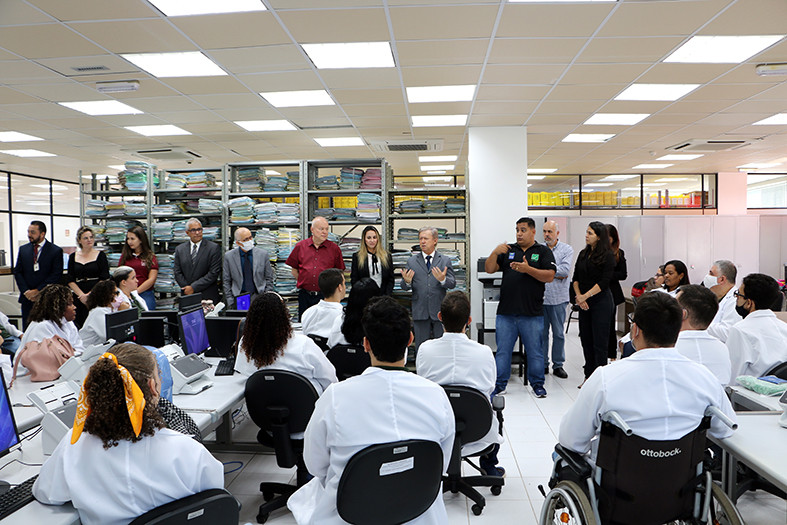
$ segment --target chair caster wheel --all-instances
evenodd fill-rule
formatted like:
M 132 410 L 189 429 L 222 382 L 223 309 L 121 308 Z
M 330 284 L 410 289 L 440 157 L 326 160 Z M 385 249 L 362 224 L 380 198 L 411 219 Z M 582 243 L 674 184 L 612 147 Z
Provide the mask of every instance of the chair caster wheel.
M 269 513 L 265 513 L 263 514 L 258 514 L 257 518 L 257 523 L 262 524 L 264 524 L 268 519 L 270 515 Z
M 477 504 L 473 504 L 475 505 L 472 505 L 471 509 L 474 515 L 477 516 L 481 515 L 482 511 L 483 511 L 483 507 Z
M 502 488 L 501 486 L 492 486 L 490 489 L 491 493 L 496 496 L 498 496 L 501 494 Z
M 265 490 L 267 491 L 263 491 L 262 495 L 265 502 L 268 502 L 275 498 L 275 494 L 273 491 L 269 491 Z

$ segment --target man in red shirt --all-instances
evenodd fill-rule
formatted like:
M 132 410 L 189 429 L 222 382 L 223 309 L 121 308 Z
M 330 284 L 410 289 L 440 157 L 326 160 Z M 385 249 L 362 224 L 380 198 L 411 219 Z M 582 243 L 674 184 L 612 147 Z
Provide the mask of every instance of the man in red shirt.
M 324 298 L 319 290 L 318 279 L 321 272 L 329 268 L 337 268 L 344 271 L 345 267 L 340 248 L 331 241 L 327 240 L 329 232 L 329 225 L 326 219 L 322 217 L 316 217 L 313 221 L 310 229 L 312 236 L 297 243 L 285 263 L 292 268 L 292 274 L 296 279 L 299 292 L 299 319 L 305 310 L 314 305 Z

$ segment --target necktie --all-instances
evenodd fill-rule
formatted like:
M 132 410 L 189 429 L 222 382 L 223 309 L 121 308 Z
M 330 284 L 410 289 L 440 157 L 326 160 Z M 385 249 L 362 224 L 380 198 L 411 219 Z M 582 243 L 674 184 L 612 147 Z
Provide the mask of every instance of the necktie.
M 253 278 L 253 260 L 251 252 L 241 252 L 241 257 L 243 280 L 242 291 L 252 294 L 256 294 L 257 290 Z
M 191 256 L 192 264 L 195 260 L 197 255 L 198 249 L 196 244 L 192 244 Z
M 432 257 L 431 255 L 427 255 L 426 258 L 426 263 L 427 271 L 431 271 L 432 267 L 431 261 Z
M 35 244 L 34 247 L 34 264 L 37 263 L 38 255 L 40 247 L 38 244 Z

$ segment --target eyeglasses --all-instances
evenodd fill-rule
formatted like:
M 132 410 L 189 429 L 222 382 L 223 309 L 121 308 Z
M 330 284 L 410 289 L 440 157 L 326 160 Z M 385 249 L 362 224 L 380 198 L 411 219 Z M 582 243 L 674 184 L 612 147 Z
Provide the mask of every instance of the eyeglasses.
M 749 298 L 746 296 L 738 291 L 735 291 L 733 295 L 737 298 L 741 298 L 745 300 Z
M 203 228 L 201 227 L 199 228 L 192 228 L 188 230 L 187 231 L 187 232 L 198 233 L 203 231 Z

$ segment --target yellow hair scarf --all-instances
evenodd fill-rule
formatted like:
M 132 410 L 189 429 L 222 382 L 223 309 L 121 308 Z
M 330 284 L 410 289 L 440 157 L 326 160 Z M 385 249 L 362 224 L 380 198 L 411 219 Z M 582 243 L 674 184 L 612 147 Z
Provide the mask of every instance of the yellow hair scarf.
M 143 412 L 145 405 L 144 395 L 130 373 L 126 368 L 119 364 L 115 355 L 107 352 L 102 355 L 99 359 L 110 359 L 113 361 L 120 372 L 124 387 L 126 405 L 130 421 L 136 437 L 141 432 Z M 87 417 L 90 413 L 90 407 L 87 400 L 84 383 L 84 380 L 81 389 L 72 433 L 71 444 L 76 443 L 81 435 Z

